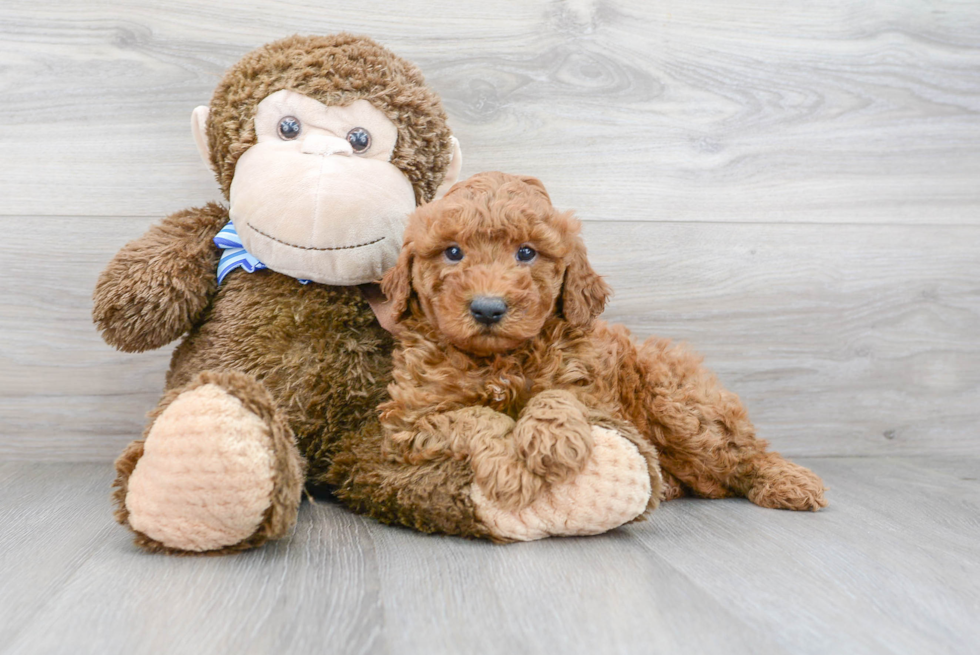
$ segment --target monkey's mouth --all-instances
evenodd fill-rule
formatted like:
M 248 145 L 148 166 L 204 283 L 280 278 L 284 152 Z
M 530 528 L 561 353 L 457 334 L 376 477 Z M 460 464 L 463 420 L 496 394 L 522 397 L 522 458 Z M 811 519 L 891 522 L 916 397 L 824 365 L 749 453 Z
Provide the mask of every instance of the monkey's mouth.
M 352 245 L 329 247 L 318 247 L 299 245 L 290 243 L 268 234 L 260 230 L 249 222 L 246 222 L 249 228 L 258 234 L 277 243 L 293 248 L 310 251 L 334 251 L 354 249 L 369 246 L 383 241 L 386 237 L 382 237 L 363 243 Z

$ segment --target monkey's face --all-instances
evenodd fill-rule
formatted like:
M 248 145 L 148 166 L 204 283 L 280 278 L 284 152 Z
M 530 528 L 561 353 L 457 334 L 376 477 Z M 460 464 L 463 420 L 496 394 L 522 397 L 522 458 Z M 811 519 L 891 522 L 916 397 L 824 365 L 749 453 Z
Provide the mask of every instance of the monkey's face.
M 415 208 L 415 194 L 410 181 L 390 162 L 398 134 L 396 125 L 365 99 L 346 106 L 329 106 L 291 90 L 280 90 L 259 102 L 254 122 L 257 141 L 238 159 L 230 190 L 230 217 L 247 250 L 274 271 L 331 285 L 354 285 L 377 280 L 396 262 L 401 246 L 405 220 Z

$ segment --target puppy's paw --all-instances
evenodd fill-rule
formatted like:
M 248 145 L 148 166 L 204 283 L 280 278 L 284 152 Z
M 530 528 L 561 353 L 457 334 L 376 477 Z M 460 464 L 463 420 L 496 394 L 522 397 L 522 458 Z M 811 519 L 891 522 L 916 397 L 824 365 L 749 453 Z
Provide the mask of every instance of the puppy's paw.
M 664 491 L 663 494 L 663 500 L 666 501 L 684 497 L 689 495 L 687 490 L 679 480 L 674 476 L 666 471 L 662 471 Z
M 751 486 L 745 496 L 752 502 L 765 508 L 816 511 L 828 505 L 824 495 L 825 488 L 822 479 L 808 469 L 791 462 L 774 453 L 767 453 L 765 459 L 757 466 Z
M 509 439 L 502 439 L 484 444 L 482 448 L 471 455 L 470 464 L 474 474 L 473 486 L 481 488 L 481 494 L 492 505 L 504 511 L 516 512 L 526 507 L 539 497 L 546 486 L 545 479 L 532 473 L 514 453 L 513 442 Z
M 487 527 L 494 538 L 504 541 L 527 541 L 552 536 L 571 536 L 601 534 L 635 519 L 647 509 L 651 499 L 651 476 L 646 459 L 631 442 L 612 429 L 593 425 L 590 430 L 592 449 L 583 469 L 569 480 L 542 489 L 533 501 L 521 509 L 511 509 L 492 500 L 478 483 L 472 484 L 470 496 L 475 505 L 477 518 Z
M 585 407 L 570 393 L 558 390 L 549 390 L 536 395 L 526 406 L 513 431 L 513 440 L 517 456 L 531 473 L 543 479 L 547 485 L 557 484 L 572 478 L 584 469 L 592 455 L 593 445 L 592 427 L 586 417 Z

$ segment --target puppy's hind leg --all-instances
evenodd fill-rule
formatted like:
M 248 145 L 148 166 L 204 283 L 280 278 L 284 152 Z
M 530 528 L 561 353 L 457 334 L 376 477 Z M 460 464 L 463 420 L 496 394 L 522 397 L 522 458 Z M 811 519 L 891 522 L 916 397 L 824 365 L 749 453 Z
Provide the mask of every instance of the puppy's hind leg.
M 666 340 L 650 339 L 637 348 L 635 378 L 639 383 L 639 389 L 624 392 L 624 400 L 639 430 L 649 437 L 660 452 L 662 467 L 696 495 L 711 498 L 742 496 L 763 507 L 799 510 L 816 510 L 826 506 L 823 482 L 811 471 L 786 460 L 777 453 L 766 451 L 767 443 L 756 437 L 755 430 L 737 396 L 721 387 L 716 378 L 702 366 L 700 357 Z

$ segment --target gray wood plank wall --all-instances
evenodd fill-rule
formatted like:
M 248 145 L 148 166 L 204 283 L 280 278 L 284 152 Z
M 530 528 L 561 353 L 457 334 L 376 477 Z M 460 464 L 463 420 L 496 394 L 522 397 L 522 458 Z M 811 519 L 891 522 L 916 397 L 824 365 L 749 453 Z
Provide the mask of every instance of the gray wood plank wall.
M 366 1 L 357 3 L 84 1 L 72 3 L 6 0 L 0 6 L 0 346 L 0 458 L 106 461 L 136 435 L 160 391 L 169 351 L 124 355 L 104 346 L 89 321 L 90 295 L 97 273 L 120 246 L 167 213 L 218 198 L 217 187 L 197 156 L 189 131 L 190 110 L 207 101 L 223 70 L 249 49 L 290 33 L 368 33 L 419 65 L 444 101 L 464 151 L 464 175 L 491 169 L 540 176 L 558 206 L 579 211 L 595 265 L 618 291 L 606 315 L 645 336 L 655 333 L 690 342 L 747 403 L 762 435 L 788 455 L 858 455 L 980 452 L 980 8 L 977 2 L 668 1 L 435 3 Z

